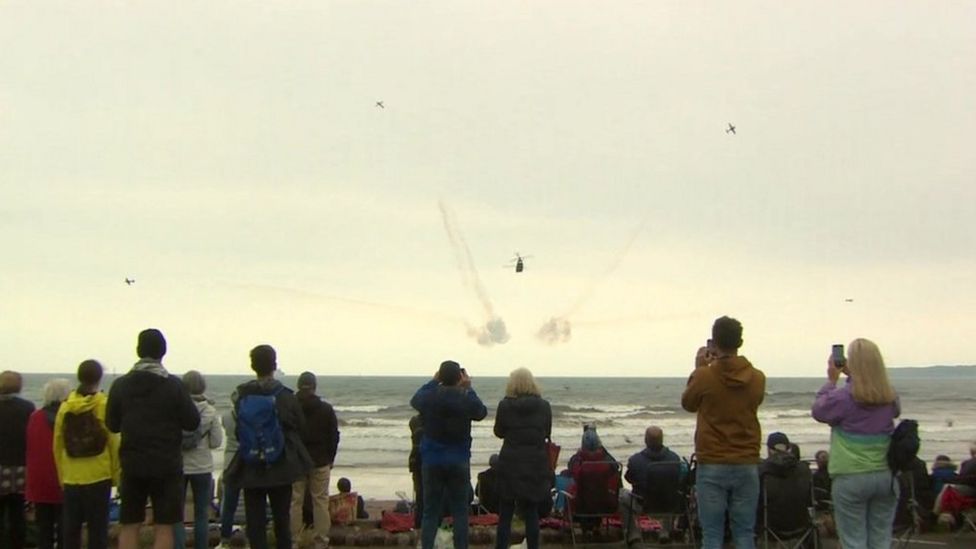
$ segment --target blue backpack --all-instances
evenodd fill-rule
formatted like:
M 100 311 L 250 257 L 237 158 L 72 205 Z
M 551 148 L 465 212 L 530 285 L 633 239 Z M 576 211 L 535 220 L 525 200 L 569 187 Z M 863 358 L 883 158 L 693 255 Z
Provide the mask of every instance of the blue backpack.
M 280 386 L 271 395 L 257 394 L 246 395 L 238 401 L 237 410 L 237 423 L 236 432 L 239 444 L 239 451 L 244 462 L 250 464 L 269 465 L 278 461 L 284 453 L 285 438 L 276 407 L 276 397 L 284 388 Z

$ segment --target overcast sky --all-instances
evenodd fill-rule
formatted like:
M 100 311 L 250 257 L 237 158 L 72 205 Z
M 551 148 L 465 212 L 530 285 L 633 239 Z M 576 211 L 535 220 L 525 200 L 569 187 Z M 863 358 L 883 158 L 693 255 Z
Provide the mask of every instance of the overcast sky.
M 175 372 L 247 373 L 247 351 L 259 342 L 275 345 L 287 373 L 402 375 L 431 373 L 447 357 L 461 361 L 473 375 L 503 375 L 520 365 L 542 375 L 684 376 L 717 315 L 732 314 L 745 324 L 743 353 L 770 375 L 822 376 L 831 344 L 863 336 L 878 342 L 889 365 L 974 364 L 972 318 L 976 310 L 976 145 L 976 2 L 733 2 L 447 1 L 50 3 L 31 0 L 0 3 L 0 370 L 69 371 L 91 356 L 122 372 L 134 361 L 135 336 L 143 327 L 159 327 L 170 340 L 166 364 Z M 505 323 L 508 342 L 487 346 L 470 336 L 494 316 Z M 572 333 L 551 345 L 535 334 L 553 316 Z M 503 268 L 516 251 L 531 255 L 522 274 Z

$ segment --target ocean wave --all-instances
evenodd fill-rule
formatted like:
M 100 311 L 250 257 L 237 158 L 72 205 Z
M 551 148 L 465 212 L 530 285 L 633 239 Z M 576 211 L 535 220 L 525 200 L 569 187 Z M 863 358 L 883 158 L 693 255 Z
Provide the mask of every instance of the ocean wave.
M 352 405 L 348 406 L 334 406 L 335 412 L 360 413 L 376 413 L 391 409 L 391 406 L 373 405 Z

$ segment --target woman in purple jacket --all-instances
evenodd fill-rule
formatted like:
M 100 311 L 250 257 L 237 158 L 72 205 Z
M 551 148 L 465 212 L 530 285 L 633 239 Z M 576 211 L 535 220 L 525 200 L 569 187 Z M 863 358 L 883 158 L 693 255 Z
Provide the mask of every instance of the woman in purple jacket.
M 893 481 L 886 457 L 895 418 L 900 414 L 898 399 L 890 384 L 880 351 L 874 343 L 865 339 L 856 339 L 849 346 L 846 364 L 836 364 L 832 357 L 828 362 L 828 382 L 818 391 L 812 410 L 815 420 L 831 425 L 831 437 L 829 471 L 832 481 L 832 495 L 834 514 L 840 540 L 845 549 L 887 549 L 891 547 L 892 526 L 898 499 L 898 483 Z M 837 382 L 841 373 L 848 375 L 847 382 L 838 388 Z

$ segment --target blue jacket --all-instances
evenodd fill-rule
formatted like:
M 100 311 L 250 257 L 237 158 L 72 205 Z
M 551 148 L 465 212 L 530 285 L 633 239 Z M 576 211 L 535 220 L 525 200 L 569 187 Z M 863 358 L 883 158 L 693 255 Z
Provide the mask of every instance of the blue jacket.
M 471 433 L 471 421 L 480 421 L 486 417 L 487 409 L 473 389 L 459 386 L 441 386 L 437 380 L 431 380 L 420 388 L 411 399 L 410 403 L 422 416 L 423 432 L 420 449 L 423 465 L 451 465 L 470 463 Z

